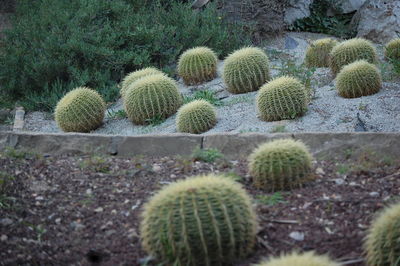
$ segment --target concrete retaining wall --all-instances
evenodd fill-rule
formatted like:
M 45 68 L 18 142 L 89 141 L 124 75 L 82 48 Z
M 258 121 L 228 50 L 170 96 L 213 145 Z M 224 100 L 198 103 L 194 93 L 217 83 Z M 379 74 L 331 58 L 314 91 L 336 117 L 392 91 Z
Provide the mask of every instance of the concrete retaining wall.
M 365 151 L 371 151 L 394 158 L 400 158 L 400 133 L 293 133 L 263 134 L 257 133 L 235 134 L 220 134 L 200 136 L 196 135 L 184 134 L 147 135 L 137 136 L 120 136 L 70 133 L 64 134 L 52 134 L 9 132 L 0 132 L 0 150 L 8 146 L 18 149 L 30 150 L 39 153 L 53 155 L 76 154 L 107 154 L 127 157 L 136 155 L 161 156 L 190 155 L 197 146 L 204 149 L 215 148 L 222 152 L 229 159 L 245 158 L 258 145 L 269 140 L 279 138 L 292 138 L 304 141 L 315 156 L 326 156 L 330 157 L 339 156 L 349 152 L 353 154 Z

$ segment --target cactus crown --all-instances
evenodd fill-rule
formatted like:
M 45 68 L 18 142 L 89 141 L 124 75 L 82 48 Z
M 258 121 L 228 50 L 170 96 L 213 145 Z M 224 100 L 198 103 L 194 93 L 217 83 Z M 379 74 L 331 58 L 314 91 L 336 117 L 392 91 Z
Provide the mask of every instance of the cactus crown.
M 400 38 L 398 38 L 390 41 L 385 47 L 385 57 L 390 60 L 400 60 Z
M 339 73 L 336 80 L 336 84 L 339 95 L 346 98 L 352 98 L 370 95 L 378 92 L 382 86 L 382 80 L 381 75 L 378 69 L 375 65 L 371 64 L 364 60 L 360 60 L 345 66 Z
M 106 104 L 100 95 L 94 90 L 84 87 L 79 87 L 67 93 L 58 103 L 55 109 L 55 119 L 59 127 L 66 132 L 88 132 L 95 129 L 101 125 L 103 120 L 106 108 Z
M 215 78 L 217 73 L 217 57 L 215 53 L 209 48 L 205 47 L 197 47 L 188 50 L 183 53 L 180 57 L 178 63 L 178 74 L 182 77 L 185 84 L 188 85 L 193 85 L 205 82 L 211 80 Z
M 367 254 L 367 264 L 370 266 L 393 265 L 400 265 L 400 250 L 399 246 L 400 232 L 400 204 L 398 203 L 383 210 L 372 223 L 366 238 L 365 247 Z
M 159 70 L 153 67 L 147 67 L 149 68 L 145 68 L 132 72 L 125 77 L 122 82 L 121 87 L 120 93 L 122 98 L 124 99 L 126 92 L 131 84 L 132 84 L 139 79 L 146 76 L 156 74 L 161 74 L 163 73 Z
M 156 194 L 144 207 L 143 218 L 141 225 L 141 236 L 144 249 L 154 256 L 171 265 L 210 265 L 229 264 L 249 254 L 254 246 L 257 223 L 251 201 L 249 197 L 239 184 L 224 177 L 211 175 L 195 177 L 169 185 Z
M 258 48 L 252 47 L 247 47 L 236 51 L 227 57 L 225 60 L 223 72 L 223 78 L 227 86 L 227 90 L 232 93 L 244 93 L 257 90 L 266 82 L 270 79 L 269 64 L 268 58 L 264 51 Z
M 182 106 L 178 111 L 177 116 L 176 122 L 177 126 L 179 132 L 183 132 L 197 134 L 202 133 L 208 130 L 214 126 L 217 122 L 216 117 L 216 112 L 214 107 L 208 102 L 204 100 L 196 100 Z
M 332 49 L 331 54 L 331 70 L 336 76 L 344 66 L 358 60 L 365 60 L 371 63 L 376 64 L 378 60 L 376 50 L 372 43 L 370 41 L 360 38 L 355 38 L 343 42 L 337 45 Z
M 327 256 L 317 255 L 313 252 L 308 252 L 301 254 L 294 252 L 291 254 L 273 258 L 265 262 L 258 265 L 259 266 L 339 266 L 339 264 L 333 261 Z
M 305 145 L 301 142 L 290 139 L 279 139 L 260 145 L 249 157 L 249 169 L 254 179 L 253 180 L 255 186 L 266 191 L 276 191 L 297 188 L 310 179 L 312 164 L 312 157 Z
M 124 104 L 125 110 L 130 120 L 137 124 L 145 124 L 148 120 L 156 117 L 161 118 L 166 118 L 175 113 L 181 105 L 183 101 L 175 81 L 163 74 L 152 74 L 144 77 L 138 80 L 131 85 L 125 95 Z
M 330 52 L 332 51 L 333 47 L 337 45 L 338 41 L 335 40 L 330 38 L 323 38 L 325 39 L 320 39 L 313 42 L 311 44 L 307 49 L 305 59 L 305 63 L 307 67 L 329 67 L 330 65 Z
M 292 77 L 283 76 L 269 82 L 263 86 L 261 88 L 256 98 L 257 108 L 261 119 L 267 121 L 273 121 L 287 119 L 292 119 L 305 113 L 307 109 L 308 96 L 306 90 L 300 81 Z

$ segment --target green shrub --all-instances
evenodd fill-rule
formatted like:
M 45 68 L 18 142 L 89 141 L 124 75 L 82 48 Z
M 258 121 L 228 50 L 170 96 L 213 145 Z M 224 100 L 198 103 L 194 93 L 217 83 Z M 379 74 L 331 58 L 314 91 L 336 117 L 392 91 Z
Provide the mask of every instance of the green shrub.
M 191 9 L 190 4 L 171 1 L 167 8 L 153 3 L 159 1 L 148 1 L 146 5 L 137 0 L 73 0 L 69 1 L 53 0 L 39 0 L 33 1 L 21 0 L 14 19 L 13 28 L 7 31 L 0 55 L 0 75 L 1 93 L 11 97 L 11 101 L 18 101 L 28 109 L 52 110 L 60 98 L 67 92 L 75 87 L 84 86 L 93 88 L 101 94 L 107 102 L 115 100 L 119 95 L 117 85 L 125 74 L 146 67 L 153 66 L 173 74 L 178 56 L 185 50 L 194 46 L 208 46 L 222 56 L 248 42 L 239 25 L 227 23 L 218 12 L 214 4 L 210 4 L 200 12 Z
M 161 74 L 163 73 L 159 70 L 153 67 L 150 67 L 142 69 L 132 72 L 125 77 L 122 82 L 121 87 L 120 94 L 122 98 L 124 98 L 127 90 L 128 90 L 129 86 L 133 84 L 136 81 L 143 77 L 154 74 Z
M 385 47 L 385 57 L 390 60 L 400 60 L 400 38 L 396 38 L 398 39 L 394 39 L 387 43 Z
M 350 40 L 345 41 L 337 45 L 332 49 L 331 54 L 331 69 L 334 75 L 337 75 L 344 66 L 354 62 L 358 60 L 365 60 L 370 63 L 375 64 L 378 62 L 376 50 L 372 43 L 370 41 L 360 38 L 355 38 Z
M 343 67 L 343 68 L 339 73 L 336 79 L 336 84 L 339 95 L 346 98 L 353 98 L 370 95 L 379 92 L 382 86 L 382 80 L 381 75 L 378 69 L 375 65 L 369 63 L 363 60 L 359 60 Z
M 223 176 L 216 176 L 211 174 L 207 176 L 200 176 L 177 182 L 166 187 L 159 192 L 145 205 L 140 229 L 143 247 L 147 252 L 169 265 L 213 265 L 230 264 L 246 256 L 252 251 L 255 241 L 257 224 L 251 201 L 245 190 L 237 183 Z
M 216 111 L 214 107 L 208 102 L 204 100 L 196 100 L 182 106 L 178 111 L 176 121 L 177 128 L 179 132 L 183 132 L 187 133 L 198 134 L 205 132 L 214 127 L 217 122 Z
M 55 109 L 55 119 L 59 127 L 66 132 L 88 132 L 95 129 L 101 125 L 105 114 L 106 106 L 105 102 L 99 94 L 93 90 L 84 87 L 80 87 L 73 90 L 68 93 L 60 100 Z
M 313 252 L 307 252 L 302 254 L 296 253 L 298 252 L 294 252 L 290 254 L 272 258 L 265 262 L 255 266 L 338 266 L 341 265 L 333 261 L 327 256 L 317 255 Z
M 326 38 L 324 39 L 320 39 L 313 42 L 311 44 L 307 49 L 305 59 L 305 63 L 307 67 L 329 67 L 330 65 L 330 53 L 334 46 L 335 46 L 339 43 L 335 40 L 330 38 Z
M 194 85 L 202 83 L 211 80 L 215 78 L 217 74 L 217 56 L 212 50 L 207 47 L 196 47 L 186 51 L 180 56 L 178 64 L 178 73 L 182 78 L 186 85 Z
M 267 121 L 273 121 L 291 119 L 302 115 L 306 112 L 307 108 L 308 97 L 306 89 L 297 79 L 288 76 L 284 76 L 273 80 L 263 86 L 257 94 L 256 101 L 257 108 L 261 119 Z
M 144 77 L 135 82 L 129 88 L 125 95 L 124 102 L 124 107 L 129 119 L 136 124 L 143 124 L 155 118 L 160 119 L 164 119 L 174 114 L 182 104 L 182 97 L 179 92 L 176 82 L 172 79 L 163 74 L 152 74 Z
M 184 96 L 184 102 L 185 104 L 196 100 L 204 100 L 212 104 L 212 105 L 219 106 L 223 105 L 223 103 L 217 96 L 215 91 L 207 90 L 197 90 L 193 95 L 189 96 Z
M 223 159 L 225 157 L 224 156 L 219 150 L 212 148 L 207 149 L 203 149 L 199 147 L 196 147 L 191 155 L 192 159 L 195 161 L 201 161 L 209 163 L 212 163 L 219 159 Z
M 367 254 L 367 265 L 372 266 L 379 266 L 386 265 L 391 266 L 400 265 L 400 250 L 399 246 L 400 232 L 400 204 L 396 204 L 383 210 L 383 211 L 372 223 L 366 238 L 365 247 Z
M 249 168 L 250 172 L 253 177 L 253 181 L 255 186 L 266 191 L 276 191 L 297 188 L 310 179 L 312 164 L 312 157 L 307 148 L 302 142 L 289 139 L 278 139 L 261 145 L 256 149 L 252 153 L 249 157 Z
M 270 79 L 269 62 L 268 58 L 264 51 L 259 48 L 251 47 L 247 47 L 236 51 L 228 56 L 224 61 L 223 78 L 227 86 L 227 90 L 232 93 L 244 93 L 257 90 L 266 82 Z

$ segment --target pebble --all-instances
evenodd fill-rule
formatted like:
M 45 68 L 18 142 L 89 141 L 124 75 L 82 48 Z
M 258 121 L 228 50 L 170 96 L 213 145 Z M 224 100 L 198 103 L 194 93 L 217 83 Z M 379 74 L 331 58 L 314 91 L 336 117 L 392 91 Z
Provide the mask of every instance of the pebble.
M 55 221 L 56 224 L 60 224 L 61 222 L 61 218 L 57 218 Z
M 39 196 L 35 198 L 35 200 L 40 201 L 44 200 L 44 197 L 43 196 Z
M 346 182 L 341 178 L 336 178 L 338 179 L 334 179 L 334 182 L 338 185 L 342 185 Z
M 175 178 L 178 177 L 174 174 L 171 174 L 170 177 L 171 178 Z
M 72 229 L 77 230 L 83 229 L 85 226 L 82 224 L 74 221 L 74 222 L 71 223 L 70 226 Z
M 160 165 L 156 164 L 154 164 L 152 168 L 153 171 L 157 173 L 162 171 L 162 167 Z
M 316 169 L 316 174 L 321 175 L 325 175 L 325 173 L 323 169 L 319 167 Z
M 6 235 L 2 235 L 0 238 L 1 241 L 4 242 L 8 240 L 8 236 Z
M 292 231 L 289 235 L 289 237 L 290 237 L 295 240 L 298 241 L 303 241 L 304 239 L 304 233 L 295 231 L 293 233 Z
M 104 209 L 102 207 L 98 207 L 100 208 L 97 208 L 94 210 L 96 213 L 103 212 Z
M 87 189 L 86 192 L 86 194 L 91 195 L 92 193 L 92 189 Z
M 0 220 L 0 224 L 4 226 L 7 226 L 13 224 L 13 220 L 12 220 L 8 218 L 4 218 Z
M 377 192 L 372 192 L 368 194 L 372 197 L 379 197 L 379 193 Z

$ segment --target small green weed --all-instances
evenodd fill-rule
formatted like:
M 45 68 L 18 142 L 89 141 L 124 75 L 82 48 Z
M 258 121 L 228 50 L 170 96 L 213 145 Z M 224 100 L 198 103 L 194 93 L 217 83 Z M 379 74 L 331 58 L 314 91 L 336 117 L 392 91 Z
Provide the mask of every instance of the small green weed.
M 8 193 L 13 181 L 15 180 L 15 177 L 12 176 L 5 172 L 0 171 L 0 209 L 6 209 L 10 207 L 11 205 L 11 198 L 7 196 Z
M 100 156 L 92 156 L 94 157 L 87 158 L 80 162 L 80 168 L 82 169 L 100 173 L 109 173 L 111 169 L 109 162 L 104 157 Z
M 285 199 L 284 198 L 284 194 L 281 192 L 277 192 L 271 195 L 257 195 L 256 200 L 258 203 L 271 206 L 275 205 L 279 203 L 286 203 Z
M 251 95 L 241 95 L 236 97 L 228 99 L 228 100 L 223 102 L 223 105 L 226 106 L 230 106 L 241 103 L 249 103 L 253 101 L 254 99 L 255 98 Z
M 366 104 L 362 102 L 360 102 L 358 108 L 360 111 L 366 111 L 367 109 L 367 104 Z
M 127 115 L 125 111 L 126 110 L 111 111 L 107 110 L 107 114 L 109 118 L 114 119 L 123 119 L 127 117 Z
M 277 125 L 273 128 L 272 128 L 270 132 L 273 133 L 280 133 L 287 132 L 286 126 L 284 125 Z
M 216 149 L 211 148 L 209 149 L 202 149 L 199 147 L 197 147 L 193 152 L 191 157 L 192 157 L 193 160 L 198 161 L 202 161 L 206 162 L 211 163 L 217 160 L 217 159 L 221 159 L 223 158 L 223 154 L 221 152 Z
M 6 147 L 5 150 L 4 155 L 9 158 L 20 159 L 37 158 L 41 157 L 37 154 L 29 151 L 24 150 L 16 149 L 12 147 Z
M 191 102 L 195 100 L 203 99 L 216 106 L 220 106 L 222 105 L 222 101 L 216 97 L 216 93 L 214 91 L 206 90 L 200 90 L 202 91 L 197 91 L 191 96 L 185 96 L 184 99 L 184 104 Z
M 229 173 L 224 173 L 223 176 L 227 178 L 236 182 L 238 182 L 242 181 L 243 178 L 236 173 L 234 172 L 227 172 Z
M 166 119 L 164 118 L 160 115 L 156 115 L 156 116 L 150 119 L 147 119 L 146 122 L 148 125 L 155 126 L 162 124 Z
M 250 128 L 248 129 L 244 129 L 239 131 L 239 133 L 248 133 L 255 132 L 259 132 L 260 130 L 256 128 Z
M 349 166 L 344 164 L 341 164 L 337 166 L 337 172 L 341 175 L 347 174 L 350 170 L 350 167 Z

